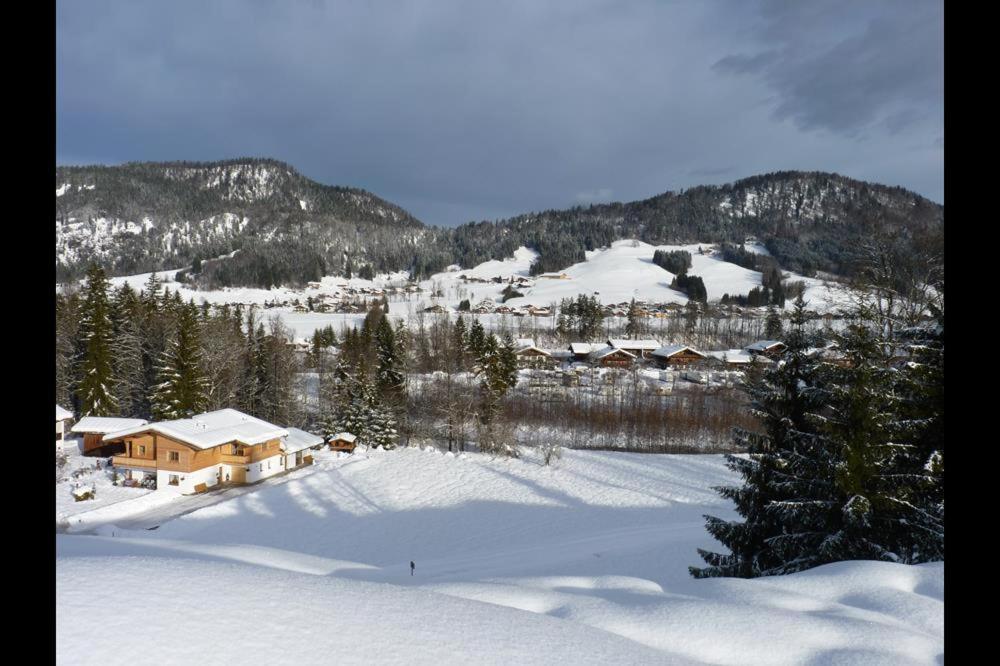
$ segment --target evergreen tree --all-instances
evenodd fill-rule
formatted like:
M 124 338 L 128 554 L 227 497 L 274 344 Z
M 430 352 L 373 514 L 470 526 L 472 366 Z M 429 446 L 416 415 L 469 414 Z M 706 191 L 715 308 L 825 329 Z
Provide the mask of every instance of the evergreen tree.
M 159 420 L 185 418 L 204 410 L 207 400 L 208 385 L 201 366 L 202 354 L 200 343 L 200 325 L 197 308 L 193 302 L 180 308 L 176 334 L 171 340 L 161 360 L 159 371 L 160 382 L 155 386 L 151 400 L 154 419 Z
M 819 403 L 815 388 L 815 363 L 806 353 L 810 341 L 803 328 L 806 321 L 805 305 L 800 296 L 791 315 L 792 330 L 786 342 L 788 348 L 780 362 L 761 373 L 751 373 L 746 388 L 751 398 L 751 409 L 764 426 L 764 433 L 755 433 L 740 429 L 735 430 L 734 444 L 747 450 L 748 457 L 727 456 L 727 466 L 743 478 L 743 485 L 716 488 L 720 495 L 734 502 L 737 512 L 745 519 L 741 522 L 732 522 L 706 515 L 706 530 L 730 550 L 728 554 L 713 553 L 699 549 L 699 553 L 709 566 L 702 568 L 690 567 L 692 575 L 698 578 L 720 576 L 753 577 L 775 573 L 784 562 L 773 547 L 773 539 L 786 533 L 781 514 L 773 512 L 773 506 L 793 497 L 787 485 L 792 457 L 813 439 L 814 428 L 806 416 Z
M 783 332 L 783 326 L 780 314 L 773 306 L 769 307 L 765 327 L 765 334 L 768 339 L 773 340 L 780 340 Z
M 110 314 L 111 307 L 108 294 L 108 282 L 103 269 L 94 264 L 88 272 L 86 289 L 81 310 L 80 334 L 85 347 L 80 369 L 79 395 L 81 415 L 107 416 L 116 414 L 117 406 L 113 391 L 114 379 L 112 357 L 113 326 Z
M 627 322 L 625 330 L 626 336 L 630 338 L 635 338 L 642 334 L 644 328 L 642 322 L 642 318 L 638 306 L 632 297 L 627 314 Z

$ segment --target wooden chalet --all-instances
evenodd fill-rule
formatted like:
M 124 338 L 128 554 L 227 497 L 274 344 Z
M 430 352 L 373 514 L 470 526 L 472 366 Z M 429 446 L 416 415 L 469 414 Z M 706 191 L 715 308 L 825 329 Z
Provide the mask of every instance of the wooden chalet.
M 107 444 L 124 444 L 124 454 L 114 456 L 113 465 L 117 473 L 123 473 L 127 486 L 154 480 L 157 489 L 170 489 L 185 494 L 202 492 L 211 487 L 227 484 L 254 483 L 284 471 L 284 460 L 281 447 L 283 439 L 289 435 L 288 430 L 232 409 L 224 409 L 182 419 L 145 424 L 106 434 L 102 440 Z
M 536 347 L 533 339 L 518 339 L 516 342 L 517 347 L 515 351 L 519 368 L 538 368 L 549 367 L 555 364 L 551 355 L 548 351 Z
M 661 347 L 655 350 L 651 353 L 651 357 L 662 367 L 672 367 L 681 366 L 685 367 L 706 360 L 707 355 L 686 345 L 675 344 Z
M 601 367 L 609 367 L 626 368 L 630 367 L 636 359 L 635 355 L 627 351 L 613 347 L 607 346 L 594 351 L 589 355 L 588 359 L 591 364 Z
M 771 358 L 775 358 L 783 354 L 787 347 L 784 343 L 774 340 L 761 340 L 745 347 L 746 351 L 753 355 L 763 355 Z
M 607 345 L 618 349 L 622 349 L 632 354 L 638 358 L 649 358 L 652 352 L 661 347 L 661 343 L 653 339 L 634 340 L 616 339 L 607 339 Z
M 347 432 L 341 432 L 331 436 L 328 442 L 329 448 L 332 451 L 346 451 L 352 453 L 356 447 L 356 436 Z
M 83 436 L 83 444 L 82 451 L 85 456 L 99 456 L 103 457 L 124 452 L 125 448 L 121 442 L 107 443 L 103 441 L 104 436 L 111 433 L 147 424 L 149 422 L 143 419 L 85 416 L 73 426 L 72 432 Z

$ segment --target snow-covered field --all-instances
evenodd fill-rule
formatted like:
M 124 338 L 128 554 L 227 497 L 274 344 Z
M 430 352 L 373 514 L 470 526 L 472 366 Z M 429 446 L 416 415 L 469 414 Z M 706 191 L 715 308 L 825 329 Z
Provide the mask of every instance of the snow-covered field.
M 585 261 L 566 268 L 567 279 L 534 278 L 534 285 L 523 289 L 524 296 L 508 300 L 507 305 L 513 307 L 533 306 L 544 307 L 579 294 L 594 295 L 604 304 L 618 304 L 633 299 L 657 303 L 687 303 L 687 296 L 669 286 L 674 275 L 653 264 L 652 257 L 655 250 L 684 250 L 692 253 L 692 267 L 688 273 L 703 277 L 710 301 L 726 295 L 745 294 L 761 284 L 761 274 L 721 260 L 711 254 L 714 245 L 653 246 L 636 240 L 620 240 L 608 248 L 587 252 Z M 462 276 L 481 279 L 529 277 L 529 270 L 538 253 L 522 246 L 507 260 L 485 262 L 470 269 L 443 272 L 419 283 L 424 291 L 390 296 L 390 315 L 406 321 L 424 308 L 436 303 L 454 309 L 467 298 L 474 306 L 486 298 L 499 304 L 505 284 L 462 281 Z M 173 291 L 179 291 L 185 300 L 204 301 L 215 304 L 238 303 L 263 305 L 272 301 L 306 303 L 307 298 L 344 295 L 348 288 L 381 288 L 406 285 L 408 277 L 406 271 L 379 276 L 372 280 L 326 276 L 316 286 L 299 289 L 280 287 L 271 289 L 235 288 L 201 291 L 172 281 L 166 284 Z M 265 316 L 278 315 L 299 339 L 309 338 L 316 329 L 332 324 L 336 330 L 360 324 L 364 314 L 306 312 L 297 314 L 287 307 L 266 310 Z M 848 305 L 850 294 L 843 286 L 786 272 L 787 279 L 806 283 L 805 297 L 811 310 L 823 313 Z M 137 290 L 142 288 L 150 274 L 111 278 L 114 287 L 126 282 Z M 495 328 L 497 315 L 484 315 L 484 325 Z M 751 251 L 766 254 L 766 248 L 749 242 L 745 247 Z M 157 273 L 162 279 L 173 280 L 178 270 Z
M 340 457 L 321 451 L 317 464 L 270 485 L 176 518 L 153 531 L 101 528 L 101 536 L 57 535 L 57 661 L 68 664 L 183 663 L 540 663 L 696 663 L 709 664 L 943 663 L 943 563 L 914 566 L 847 561 L 791 576 L 754 580 L 692 580 L 686 567 L 700 564 L 695 548 L 717 546 L 704 530 L 703 514 L 736 517 L 710 486 L 734 481 L 719 455 L 652 455 L 570 451 L 548 468 L 531 452 L 522 460 L 500 460 L 474 454 L 456 456 L 417 448 Z M 124 613 L 138 620 L 117 631 Z

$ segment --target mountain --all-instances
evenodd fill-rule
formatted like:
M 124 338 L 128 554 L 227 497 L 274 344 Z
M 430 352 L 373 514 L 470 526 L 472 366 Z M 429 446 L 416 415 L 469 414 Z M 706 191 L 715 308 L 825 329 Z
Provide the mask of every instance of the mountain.
M 362 189 L 326 186 L 304 177 L 287 164 L 271 159 L 242 159 L 216 162 L 130 163 L 119 166 L 58 167 L 56 171 L 56 258 L 57 280 L 80 276 L 90 261 L 100 261 L 113 275 L 175 268 L 237 251 L 223 271 L 219 263 L 212 279 L 223 285 L 229 282 L 275 283 L 339 272 L 351 261 L 358 268 L 370 263 L 377 269 L 412 263 L 413 255 L 428 229 L 405 210 Z
M 943 246 L 943 207 L 906 189 L 862 182 L 832 173 L 787 171 L 755 176 L 724 185 L 696 187 L 679 192 L 669 192 L 636 202 L 603 204 L 526 214 L 496 223 L 470 223 L 453 231 L 463 266 L 495 257 L 484 256 L 493 248 L 501 246 L 507 257 L 520 244 L 536 249 L 541 255 L 533 272 L 555 271 L 584 259 L 584 251 L 607 246 L 616 239 L 635 238 L 653 244 L 673 244 L 729 242 L 742 243 L 750 235 L 763 243 L 784 269 L 810 275 L 820 270 L 847 276 L 854 274 L 857 249 L 866 240 L 878 235 L 890 237 L 903 255 L 918 250 L 941 254 Z
M 323 185 L 304 177 L 287 164 L 269 159 L 243 159 L 208 163 L 136 163 L 107 167 L 57 167 L 56 279 L 79 277 L 90 261 L 98 261 L 116 275 L 195 265 L 190 277 L 203 286 L 292 284 L 318 279 L 319 275 L 407 270 L 421 278 L 456 263 L 466 267 L 511 256 L 522 245 L 540 253 L 532 272 L 556 271 L 583 260 L 585 252 L 631 237 L 653 244 L 741 242 L 749 236 L 759 240 L 784 269 L 808 275 L 821 271 L 850 276 L 856 271 L 857 251 L 868 238 L 888 237 L 901 258 L 919 252 L 942 253 L 944 207 L 905 189 L 858 181 L 833 173 L 789 171 L 758 175 L 720 186 L 701 186 L 627 203 L 612 203 L 524 214 L 501 221 L 470 223 L 450 230 L 426 226 L 401 208 L 363 190 Z

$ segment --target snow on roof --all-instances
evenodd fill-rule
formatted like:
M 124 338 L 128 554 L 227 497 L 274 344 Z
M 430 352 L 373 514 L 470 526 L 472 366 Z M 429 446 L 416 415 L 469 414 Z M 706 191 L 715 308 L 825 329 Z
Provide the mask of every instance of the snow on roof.
M 547 356 L 551 356 L 551 354 L 547 351 L 532 345 L 533 346 L 519 347 L 514 353 L 519 355 L 531 351 L 535 351 Z
M 296 452 L 304 449 L 323 444 L 323 437 L 292 427 L 287 427 L 288 435 L 282 440 L 281 445 L 282 450 L 289 452 Z
M 126 418 L 85 416 L 74 425 L 70 432 L 81 433 L 96 433 L 105 434 L 114 432 L 147 424 L 149 422 L 142 419 Z
M 707 356 L 730 363 L 747 364 L 751 363 L 755 358 L 745 350 L 739 349 L 728 349 L 730 350 L 712 351 L 705 352 Z
M 217 411 L 201 414 L 190 418 L 165 421 L 141 425 L 106 434 L 103 439 L 109 441 L 142 432 L 152 431 L 201 449 L 213 448 L 230 442 L 238 442 L 248 445 L 252 445 L 288 435 L 288 430 L 233 409 L 223 409 Z
M 680 344 L 673 344 L 661 347 L 652 352 L 652 355 L 668 358 L 682 351 L 686 350 L 705 358 L 705 354 L 689 346 Z
M 72 418 L 73 417 L 73 413 L 60 406 L 56 403 L 56 422 Z
M 606 342 L 611 346 L 622 349 L 630 349 L 655 350 L 661 346 L 659 342 L 652 339 L 636 340 L 610 339 Z
M 771 340 L 763 340 L 754 343 L 744 348 L 749 351 L 765 351 L 779 345 L 785 346 L 781 341 Z
M 346 432 L 341 432 L 331 436 L 331 441 L 342 440 L 342 441 L 353 442 L 356 440 L 356 436 L 350 433 Z
M 588 354 L 598 349 L 602 349 L 605 345 L 601 343 L 574 342 L 569 344 L 571 351 L 575 354 Z
M 605 347 L 596 349 L 590 355 L 590 359 L 593 361 L 597 361 L 614 353 L 624 354 L 635 359 L 635 355 L 623 349 L 609 346 Z
M 535 345 L 534 340 L 530 338 L 519 338 L 515 340 L 517 348 L 523 348 L 534 347 Z

